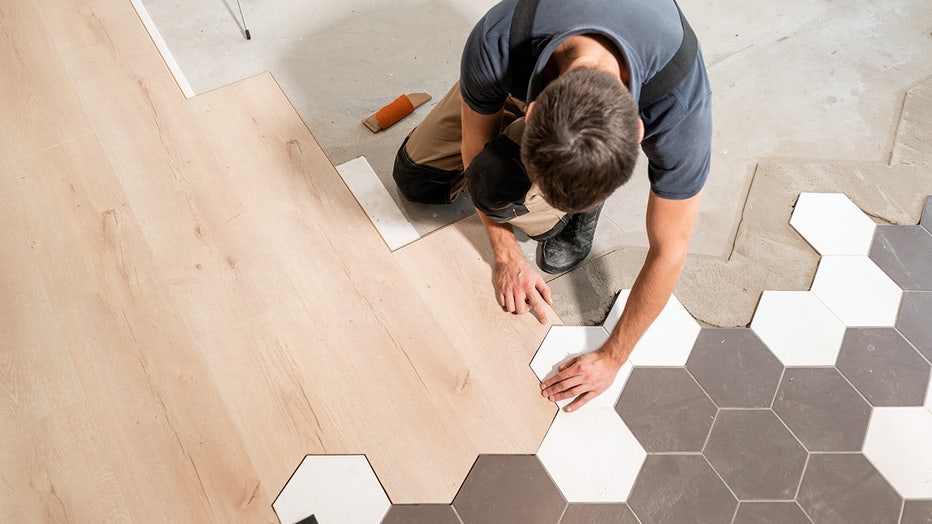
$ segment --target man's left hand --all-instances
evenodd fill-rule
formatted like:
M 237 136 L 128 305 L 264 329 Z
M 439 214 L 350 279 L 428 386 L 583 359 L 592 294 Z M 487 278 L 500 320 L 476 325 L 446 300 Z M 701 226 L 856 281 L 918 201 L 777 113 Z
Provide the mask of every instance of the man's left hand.
M 541 387 L 543 396 L 554 402 L 575 397 L 577 398 L 563 409 L 567 412 L 572 412 L 583 406 L 589 401 L 603 392 L 611 386 L 623 361 L 613 357 L 605 350 L 601 349 L 596 351 L 580 355 L 560 365 L 558 369 L 558 374 L 542 382 Z

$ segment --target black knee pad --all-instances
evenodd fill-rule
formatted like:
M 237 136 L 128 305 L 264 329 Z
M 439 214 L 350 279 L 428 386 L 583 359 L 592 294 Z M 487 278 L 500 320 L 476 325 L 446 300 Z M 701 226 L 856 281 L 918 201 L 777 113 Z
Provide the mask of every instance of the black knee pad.
M 462 171 L 448 171 L 416 163 L 410 158 L 405 147 L 409 138 L 406 138 L 399 150 L 396 157 L 393 169 L 393 177 L 401 194 L 409 201 L 426 204 L 451 204 L 451 194 L 455 186 L 460 183 L 463 175 Z

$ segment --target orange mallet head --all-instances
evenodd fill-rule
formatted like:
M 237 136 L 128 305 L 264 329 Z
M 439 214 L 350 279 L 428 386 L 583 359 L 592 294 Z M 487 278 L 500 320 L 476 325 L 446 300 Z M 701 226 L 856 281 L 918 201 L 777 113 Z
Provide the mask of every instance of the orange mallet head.
M 400 96 L 393 101 L 365 119 L 363 123 L 374 133 L 387 128 L 400 120 L 431 99 L 430 95 L 426 93 L 414 93 Z

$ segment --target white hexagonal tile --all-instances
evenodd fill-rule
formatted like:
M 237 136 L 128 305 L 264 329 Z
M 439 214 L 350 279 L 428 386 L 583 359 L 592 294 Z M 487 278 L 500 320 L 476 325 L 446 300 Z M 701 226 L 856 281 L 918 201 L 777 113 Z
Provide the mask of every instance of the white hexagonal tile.
M 569 502 L 625 502 L 646 457 L 646 452 L 614 410 L 602 407 L 598 409 L 584 409 L 571 413 L 559 412 L 544 439 L 537 455 L 555 482 Z
M 364 455 L 338 455 L 314 456 L 308 455 L 301 463 L 273 504 L 274 509 L 283 524 L 292 524 L 313 515 L 321 522 L 350 522 L 360 524 L 379 524 L 392 505 Z
M 876 226 L 875 222 L 871 219 L 843 194 L 831 193 L 801 193 L 789 223 L 821 255 L 867 255 L 870 248 Z
M 785 366 L 809 366 L 834 365 L 844 337 L 845 326 L 814 293 L 806 291 L 764 291 L 750 327 Z
M 893 408 L 874 408 L 864 445 L 864 454 L 878 470 L 905 499 L 932 499 L 932 439 L 932 413 L 922 407 L 895 407 Z
M 644 334 L 633 350 L 628 361 L 637 366 L 685 366 L 687 360 L 701 328 L 676 297 L 671 295 L 669 301 L 653 323 Z M 630 295 L 630 290 L 621 290 L 603 325 L 606 330 L 610 333 L 618 322 Z
M 540 381 L 557 374 L 559 365 L 573 357 L 596 350 L 603 345 L 608 338 L 608 333 L 600 326 L 552 326 L 534 357 L 530 366 Z M 632 369 L 630 364 L 626 363 L 620 369 L 611 387 L 594 399 L 588 402 L 581 410 L 585 410 L 597 407 L 607 407 L 612 408 L 617 400 Z M 557 402 L 558 407 L 563 408 L 574 399 L 566 399 Z
M 865 256 L 826 256 L 821 259 L 811 290 L 846 326 L 877 327 L 894 326 L 903 292 L 875 263 Z

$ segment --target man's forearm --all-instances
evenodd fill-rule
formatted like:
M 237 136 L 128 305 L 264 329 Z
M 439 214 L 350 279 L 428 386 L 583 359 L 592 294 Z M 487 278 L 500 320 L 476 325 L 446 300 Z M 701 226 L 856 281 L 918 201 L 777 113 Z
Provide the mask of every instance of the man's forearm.
M 487 231 L 493 251 L 494 251 L 496 263 L 501 264 L 506 264 L 520 258 L 523 260 L 523 255 L 518 245 L 511 225 L 504 223 L 498 223 L 493 221 L 479 209 L 476 209 L 476 213 L 480 218 Z
M 603 347 L 617 362 L 625 362 L 637 343 L 666 305 L 681 274 L 685 263 L 685 254 L 681 256 L 665 257 L 651 250 L 632 288 L 624 310 L 608 341 Z

